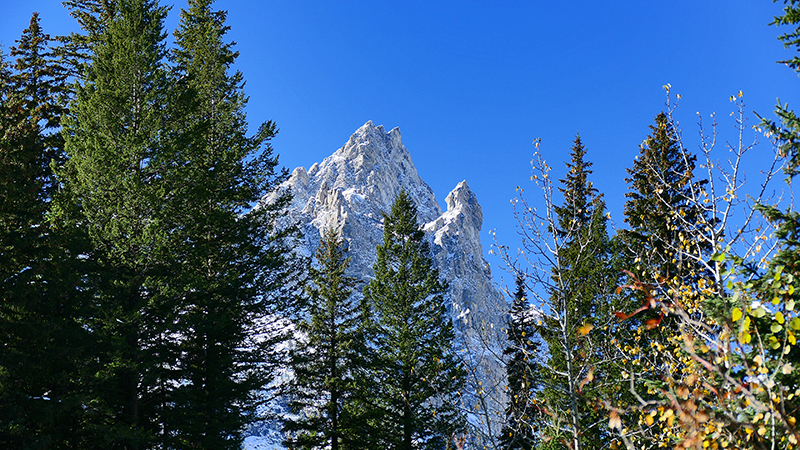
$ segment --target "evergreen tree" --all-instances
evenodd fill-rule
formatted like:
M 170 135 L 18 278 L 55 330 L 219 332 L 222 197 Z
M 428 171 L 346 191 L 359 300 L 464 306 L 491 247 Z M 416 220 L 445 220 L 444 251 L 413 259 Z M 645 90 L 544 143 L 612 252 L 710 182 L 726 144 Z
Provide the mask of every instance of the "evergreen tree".
M 702 258 L 708 257 L 713 240 L 702 238 L 709 235 L 713 221 L 697 202 L 706 180 L 694 180 L 696 157 L 688 154 L 680 148 L 675 130 L 664 112 L 657 114 L 650 134 L 640 147 L 640 152 L 628 172 L 629 190 L 624 208 L 625 220 L 630 226 L 630 230 L 621 230 L 616 241 L 621 251 L 620 258 L 624 268 L 634 274 L 636 279 L 655 285 L 664 283 L 665 291 L 671 289 L 675 296 L 684 288 L 697 289 L 697 283 L 701 278 L 714 279 L 703 267 Z M 637 356 L 624 360 L 628 365 L 624 370 L 636 379 L 635 384 L 647 383 L 643 380 L 662 378 L 666 357 L 657 349 L 662 345 L 667 345 L 668 336 L 678 332 L 678 325 L 674 316 L 665 316 L 660 308 L 650 308 L 629 318 L 619 325 L 618 339 L 621 348 L 638 348 Z M 626 290 L 629 298 L 626 312 L 648 302 L 641 291 Z M 635 399 L 628 397 L 629 388 L 621 388 L 623 393 L 617 404 L 636 403 Z M 644 385 L 636 389 L 642 393 L 649 391 Z
M 92 246 L 84 255 L 91 269 L 84 277 L 84 290 L 93 296 L 93 307 L 83 323 L 97 341 L 86 381 L 91 395 L 86 408 L 93 446 L 132 448 L 240 448 L 243 429 L 257 406 L 253 393 L 268 382 L 272 362 L 266 351 L 281 335 L 269 319 L 294 285 L 284 279 L 291 266 L 286 245 L 292 231 L 274 233 L 274 220 L 289 199 L 286 195 L 267 205 L 257 202 L 286 175 L 275 171 L 277 160 L 267 142 L 277 130 L 271 121 L 262 125 L 254 136 L 247 136 L 242 75 L 229 72 L 237 54 L 223 41 L 225 13 L 212 11 L 210 1 L 193 1 L 182 14 L 173 55 L 174 67 L 169 69 L 162 25 L 167 11 L 153 0 L 69 1 L 86 34 L 72 36 L 67 49 L 79 81 L 64 132 L 69 159 L 59 175 L 65 189 L 56 197 L 56 216 L 64 227 L 84 231 Z
M 165 412 L 173 400 L 171 392 L 181 381 L 178 365 L 180 339 L 174 327 L 179 311 L 171 295 L 176 272 L 180 267 L 170 241 L 175 234 L 168 219 L 174 214 L 170 200 L 174 169 L 180 166 L 182 145 L 170 132 L 177 119 L 172 103 L 176 92 L 165 66 L 166 51 L 162 24 L 168 10 L 151 0 L 121 0 L 114 2 L 113 14 L 102 15 L 102 28 L 89 45 L 91 58 L 84 70 L 63 129 L 68 160 L 58 174 L 64 188 L 55 199 L 55 216 L 64 228 L 80 228 L 90 240 L 91 250 L 84 255 L 92 269 L 85 276 L 84 291 L 92 295 L 92 306 L 82 325 L 91 332 L 96 342 L 84 381 L 90 397 L 85 406 L 92 447 L 137 449 L 169 444 L 172 430 L 163 430 Z
M 786 160 L 785 172 L 789 177 L 793 177 L 800 173 L 800 128 L 800 117 L 785 104 L 777 103 L 775 113 L 778 117 L 778 122 L 760 117 L 761 123 L 768 135 L 775 139 L 779 145 L 780 153 Z M 778 62 L 789 67 L 797 73 L 800 73 L 800 24 L 800 0 L 785 0 L 783 14 L 776 16 L 770 25 L 783 26 L 794 26 L 794 29 L 790 30 L 777 38 L 784 43 L 784 48 L 794 48 L 795 54 L 789 59 Z
M 186 162 L 173 168 L 170 200 L 172 213 L 168 219 L 172 233 L 171 245 L 178 257 L 181 268 L 172 294 L 181 311 L 176 327 L 183 336 L 180 346 L 180 376 L 184 381 L 177 390 L 174 410 L 167 420 L 167 426 L 180 436 L 180 445 L 196 448 L 240 448 L 243 426 L 250 421 L 257 405 L 252 396 L 253 391 L 267 384 L 271 375 L 268 362 L 270 346 L 283 335 L 262 329 L 255 330 L 256 322 L 277 312 L 279 301 L 291 287 L 285 279 L 289 266 L 282 236 L 274 234 L 274 218 L 289 200 L 287 195 L 251 210 L 251 206 L 282 180 L 286 172 L 276 172 L 277 161 L 268 142 L 277 132 L 274 122 L 265 122 L 254 136 L 247 136 L 243 74 L 231 70 L 238 55 L 224 39 L 227 29 L 225 12 L 212 10 L 212 0 L 190 0 L 186 10 L 182 10 L 173 57 L 182 95 L 178 102 L 181 120 L 173 131 L 176 140 L 186 142 L 180 156 Z M 254 333 L 269 337 L 253 343 L 248 336 Z
M 0 425 L 0 448 L 73 448 L 82 446 L 78 429 L 81 414 L 79 390 L 76 384 L 81 349 L 85 346 L 86 333 L 74 320 L 79 307 L 75 266 L 77 261 L 69 256 L 64 234 L 52 226 L 47 217 L 56 185 L 50 165 L 59 164 L 63 157 L 63 141 L 58 132 L 65 88 L 63 73 L 52 54 L 49 36 L 40 30 L 38 14 L 34 14 L 28 27 L 11 52 L 13 67 L 9 68 L 0 53 L 0 261 L 0 334 L 3 338 L 0 347 Z
M 506 368 L 508 384 L 508 402 L 505 412 L 505 424 L 498 438 L 504 450 L 530 450 L 537 447 L 538 441 L 536 433 L 532 425 L 535 414 L 533 401 L 534 391 L 541 384 L 536 380 L 535 359 L 538 354 L 538 343 L 533 341 L 534 335 L 533 319 L 526 295 L 524 275 L 519 274 L 516 280 L 517 287 L 510 313 L 510 319 L 508 325 L 508 346 L 503 353 L 507 359 Z
M 310 269 L 310 280 L 313 284 L 307 287 L 309 319 L 300 321 L 297 327 L 306 337 L 297 341 L 291 362 L 294 374 L 292 382 L 290 407 L 295 415 L 285 418 L 285 430 L 291 434 L 286 443 L 289 448 L 319 449 L 328 448 L 333 450 L 361 448 L 363 438 L 353 428 L 358 419 L 353 402 L 356 393 L 353 374 L 363 365 L 362 358 L 364 350 L 360 333 L 360 308 L 351 295 L 357 280 L 345 275 L 350 261 L 345 255 L 346 250 L 344 241 L 333 228 L 324 230 L 316 256 L 318 267 Z
M 615 375 L 607 370 L 609 350 L 605 348 L 605 338 L 600 334 L 609 317 L 611 292 L 616 286 L 616 272 L 611 263 L 611 245 L 607 233 L 604 201 L 588 179 L 592 163 L 584 159 L 586 151 L 578 135 L 574 142 L 566 177 L 560 181 L 565 203 L 554 208 L 557 220 L 553 230 L 556 252 L 546 314 L 536 331 L 547 345 L 548 355 L 547 361 L 540 361 L 536 369 L 543 385 L 536 398 L 549 412 L 537 414 L 537 429 L 541 430 L 546 448 L 600 448 L 609 443 L 607 428 L 602 425 L 603 417 L 594 404 L 598 382 L 590 383 L 590 380 L 612 379 Z
M 650 125 L 651 133 L 640 147 L 640 153 L 628 171 L 629 177 L 625 181 L 630 184 L 624 209 L 625 219 L 632 229 L 621 231 L 622 240 L 632 261 L 631 269 L 636 268 L 635 273 L 643 279 L 664 279 L 690 283 L 703 275 L 701 264 L 690 257 L 710 250 L 709 241 L 693 239 L 689 243 L 689 229 L 695 230 L 698 224 L 710 224 L 711 220 L 692 199 L 698 197 L 706 181 L 694 180 L 695 156 L 685 154 L 678 145 L 675 132 L 666 115 L 662 112 L 655 119 L 655 125 Z M 697 248 L 685 248 L 690 244 Z
M 372 442 L 364 447 L 410 450 L 415 449 L 445 449 L 453 434 L 461 431 L 464 424 L 455 407 L 458 402 L 458 392 L 464 384 L 464 372 L 453 350 L 453 326 L 444 306 L 445 284 L 439 280 L 438 270 L 433 267 L 428 244 L 418 223 L 416 206 L 406 191 L 401 191 L 396 197 L 389 215 L 384 215 L 384 242 L 377 247 L 377 261 L 373 267 L 375 276 L 364 289 L 367 320 L 368 346 L 373 351 L 365 385 L 368 393 Z

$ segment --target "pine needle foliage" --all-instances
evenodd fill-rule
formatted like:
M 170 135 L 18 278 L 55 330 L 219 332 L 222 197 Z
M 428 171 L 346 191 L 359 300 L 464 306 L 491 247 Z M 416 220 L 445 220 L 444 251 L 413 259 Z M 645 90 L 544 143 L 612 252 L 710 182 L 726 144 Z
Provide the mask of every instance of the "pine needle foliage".
M 551 275 L 552 282 L 541 325 L 537 325 L 537 332 L 547 346 L 547 359 L 539 360 L 538 369 L 542 387 L 535 396 L 540 405 L 536 426 L 542 432 L 543 448 L 600 448 L 609 442 L 608 431 L 599 423 L 601 417 L 596 404 L 602 380 L 615 377 L 607 368 L 608 353 L 607 340 L 601 335 L 608 325 L 611 293 L 616 285 L 617 273 L 611 261 L 611 244 L 607 232 L 605 202 L 589 180 L 592 163 L 585 159 L 586 149 L 578 135 L 573 144 L 565 178 L 560 181 L 564 200 L 562 205 L 553 207 L 556 216 L 555 229 L 551 230 L 557 249 Z
M 390 214 L 384 216 L 384 242 L 377 247 L 377 260 L 373 268 L 376 277 L 364 287 L 364 298 L 367 311 L 367 345 L 372 352 L 364 385 L 369 394 L 367 409 L 371 415 L 371 448 L 403 449 L 445 449 L 453 435 L 462 431 L 463 422 L 456 408 L 459 398 L 459 390 L 463 388 L 465 372 L 453 350 L 454 331 L 444 304 L 446 284 L 440 280 L 438 271 L 433 267 L 428 243 L 417 221 L 417 209 L 407 191 L 400 191 L 395 199 Z
M 184 337 L 180 343 L 180 377 L 185 380 L 177 390 L 172 426 L 180 436 L 180 445 L 195 448 L 240 448 L 243 426 L 253 419 L 256 405 L 253 394 L 269 382 L 272 376 L 270 350 L 283 336 L 275 334 L 273 321 L 259 322 L 264 329 L 256 329 L 256 323 L 267 317 L 273 317 L 284 294 L 288 250 L 274 228 L 276 214 L 284 207 L 288 197 L 250 209 L 263 196 L 283 179 L 269 141 L 278 131 L 273 122 L 263 123 L 254 136 L 248 136 L 242 74 L 231 69 L 238 54 L 224 38 L 228 29 L 225 12 L 214 10 L 211 0 L 191 0 L 181 12 L 179 26 L 175 33 L 176 46 L 170 56 L 175 65 L 173 78 L 181 91 L 174 101 L 182 120 L 172 128 L 170 138 L 186 144 L 177 155 L 178 162 L 170 170 L 170 199 L 174 199 L 173 212 L 168 219 L 173 232 L 171 244 L 179 258 L 178 284 L 171 292 L 180 311 L 176 326 Z M 264 338 L 259 342 L 250 339 L 257 332 Z
M 310 284 L 307 288 L 308 304 L 308 319 L 298 322 L 297 330 L 305 336 L 296 342 L 296 347 L 291 354 L 291 365 L 294 375 L 292 382 L 290 407 L 294 415 L 286 418 L 284 429 L 290 436 L 286 443 L 288 448 L 317 449 L 329 448 L 335 450 L 361 448 L 363 436 L 358 435 L 356 422 L 360 420 L 354 402 L 357 392 L 354 375 L 363 365 L 363 355 L 365 350 L 361 333 L 361 308 L 353 296 L 353 290 L 359 280 L 346 275 L 350 260 L 346 255 L 346 243 L 333 228 L 324 229 L 316 255 L 317 266 L 310 269 Z
M 788 104 L 781 104 L 779 100 L 775 112 L 778 122 L 760 117 L 762 126 L 768 134 L 778 142 L 781 155 L 786 159 L 786 165 L 784 169 L 788 177 L 792 178 L 800 173 L 800 138 L 800 119 L 794 111 L 788 108 Z M 785 48 L 794 48 L 795 52 L 792 57 L 779 62 L 793 69 L 796 73 L 800 73 L 800 0 L 784 0 L 784 7 L 783 14 L 776 16 L 770 25 L 795 27 L 794 29 L 783 34 L 778 39 L 783 42 Z
M 510 312 L 510 318 L 507 327 L 508 346 L 503 353 L 506 360 L 507 390 L 508 400 L 505 412 L 505 423 L 499 437 L 502 448 L 506 450 L 529 450 L 537 447 L 539 440 L 533 425 L 533 420 L 536 414 L 536 406 L 534 402 L 535 390 L 541 386 L 537 378 L 535 362 L 539 355 L 540 343 L 534 340 L 535 329 L 533 322 L 534 318 L 527 298 L 524 275 L 519 275 L 516 279 L 516 288 Z
M 64 147 L 59 131 L 66 89 L 64 70 L 52 52 L 52 38 L 40 29 L 39 15 L 34 13 L 27 28 L 10 52 L 13 61 L 7 61 L 0 49 L 0 262 L 0 334 L 3 338 L 0 347 L 0 417 L 0 448 L 73 448 L 81 446 L 79 427 L 81 413 L 79 389 L 75 382 L 78 377 L 80 355 L 87 347 L 86 332 L 72 319 L 79 314 L 78 263 L 71 251 L 66 235 L 48 220 L 51 202 L 57 186 L 52 167 L 63 163 Z
M 703 270 L 698 262 L 688 257 L 688 253 L 706 252 L 710 250 L 704 240 L 688 243 L 689 228 L 693 231 L 702 223 L 711 224 L 712 219 L 692 200 L 700 196 L 706 181 L 695 179 L 694 172 L 697 157 L 683 152 L 678 144 L 676 133 L 664 112 L 656 115 L 655 124 L 650 126 L 651 133 L 640 146 L 640 152 L 628 172 L 629 192 L 625 194 L 628 199 L 624 207 L 625 220 L 631 228 L 621 232 L 621 237 L 631 256 L 631 269 L 643 279 L 652 280 L 662 279 L 691 284 L 703 275 Z
M 63 123 L 68 159 L 58 175 L 65 189 L 56 198 L 56 214 L 63 226 L 81 228 L 89 238 L 92 250 L 85 255 L 93 268 L 86 276 L 86 289 L 93 297 L 93 306 L 83 321 L 97 342 L 88 378 L 84 380 L 90 395 L 86 410 L 93 447 L 119 445 L 124 448 L 144 448 L 154 445 L 157 439 L 170 439 L 159 432 L 165 419 L 171 382 L 177 378 L 178 344 L 170 332 L 177 312 L 164 289 L 176 269 L 168 243 L 171 231 L 165 224 L 170 212 L 168 205 L 168 170 L 178 146 L 166 133 L 175 118 L 169 105 L 174 93 L 165 65 L 166 51 L 162 24 L 168 10 L 151 1 L 124 0 L 115 2 L 114 14 L 103 17 L 103 30 L 90 45 L 91 61 L 76 89 L 76 96 Z
M 270 204 L 259 204 L 259 199 L 284 178 L 268 142 L 277 130 L 272 122 L 265 123 L 252 137 L 247 135 L 242 75 L 230 70 L 236 55 L 223 40 L 225 14 L 211 10 L 211 1 L 192 1 L 182 13 L 174 52 L 167 51 L 163 23 L 168 10 L 152 0 L 121 0 L 105 2 L 71 1 L 85 34 L 70 41 L 75 52 L 76 97 L 63 124 L 68 160 L 58 174 L 64 188 L 55 199 L 55 215 L 63 226 L 79 230 L 89 238 L 90 248 L 83 257 L 91 268 L 84 276 L 84 291 L 92 295 L 92 308 L 81 320 L 96 342 L 84 381 L 89 397 L 85 409 L 92 445 L 101 448 L 240 448 L 244 428 L 258 404 L 254 394 L 269 381 L 275 362 L 268 353 L 273 343 L 283 338 L 274 319 L 277 306 L 293 287 L 286 280 L 289 263 L 287 234 L 275 232 L 275 219 L 288 200 L 287 195 Z

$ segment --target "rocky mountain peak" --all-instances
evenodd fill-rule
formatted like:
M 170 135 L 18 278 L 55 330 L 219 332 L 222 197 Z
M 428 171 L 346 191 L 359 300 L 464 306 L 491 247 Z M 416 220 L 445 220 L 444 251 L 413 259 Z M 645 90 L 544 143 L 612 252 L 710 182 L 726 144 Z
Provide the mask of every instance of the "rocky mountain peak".
M 445 200 L 447 207 L 447 212 L 456 211 L 460 212 L 469 218 L 469 225 L 480 231 L 482 227 L 483 216 L 481 207 L 474 192 L 469 188 L 466 179 L 457 185 L 455 189 L 449 193 Z
M 420 177 L 402 140 L 399 128 L 394 128 L 387 133 L 383 127 L 368 121 L 357 129 L 344 145 L 319 163 L 314 163 L 308 171 L 301 167 L 296 168 L 280 190 L 290 189 L 294 195 L 292 206 L 286 220 L 302 224 L 306 237 L 306 245 L 310 255 L 316 247 L 322 228 L 330 227 L 339 230 L 350 243 L 354 275 L 367 279 L 371 278 L 376 246 L 382 241 L 382 213 L 390 211 L 395 195 L 402 189 L 407 190 L 417 206 L 420 224 L 431 240 L 432 248 L 440 273 L 450 283 L 454 311 L 459 310 L 463 320 L 467 316 L 463 312 L 480 310 L 493 316 L 479 319 L 494 323 L 505 309 L 502 297 L 493 287 L 487 264 L 484 260 L 480 234 L 483 219 L 482 210 L 476 195 L 465 181 L 460 182 L 446 198 L 447 211 L 442 211 L 433 191 Z
M 343 153 L 352 154 L 364 153 L 376 150 L 387 150 L 389 155 L 396 152 L 402 153 L 404 157 L 410 158 L 408 152 L 402 144 L 400 131 L 397 126 L 387 133 L 382 125 L 375 126 L 371 120 L 356 130 L 345 145 L 340 149 Z M 380 141 L 383 145 L 370 145 L 370 143 L 379 143 Z
M 395 128 L 388 132 L 368 121 L 351 136 L 344 145 L 321 162 L 313 164 L 308 171 L 301 167 L 297 167 L 277 191 L 291 190 L 293 194 L 292 204 L 283 220 L 288 224 L 300 224 L 305 234 L 304 254 L 313 255 L 323 228 L 330 227 L 340 231 L 349 244 L 350 275 L 367 282 L 373 277 L 372 267 L 376 259 L 376 246 L 382 242 L 382 213 L 389 211 L 396 195 L 401 189 L 407 190 L 417 206 L 420 225 L 430 240 L 433 260 L 441 276 L 449 285 L 446 305 L 457 325 L 460 346 L 470 351 L 475 371 L 491 378 L 502 375 L 492 354 L 498 349 L 486 349 L 487 333 L 501 335 L 506 309 L 504 298 L 494 287 L 488 263 L 484 260 L 480 234 L 483 216 L 477 197 L 464 180 L 446 197 L 447 211 L 443 212 L 432 189 L 421 179 L 401 138 L 400 130 Z M 268 202 L 277 192 L 263 199 Z M 501 390 L 496 398 L 503 399 Z

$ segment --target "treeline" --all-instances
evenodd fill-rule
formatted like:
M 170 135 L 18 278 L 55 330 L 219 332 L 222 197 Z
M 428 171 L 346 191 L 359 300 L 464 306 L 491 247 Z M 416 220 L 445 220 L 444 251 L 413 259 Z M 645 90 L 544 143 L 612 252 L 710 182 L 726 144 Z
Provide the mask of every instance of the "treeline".
M 213 9 L 213 0 L 189 0 L 169 48 L 163 24 L 168 10 L 155 0 L 65 1 L 83 32 L 53 39 L 41 30 L 37 14 L 8 55 L 0 52 L 0 396 L 0 445 L 4 448 L 242 448 L 242 433 L 266 400 L 263 389 L 287 403 L 281 419 L 286 447 L 301 449 L 461 449 L 476 434 L 488 449 L 663 448 L 796 448 L 800 316 L 796 312 L 800 214 L 766 204 L 765 187 L 750 200 L 743 194 L 742 159 L 752 146 L 737 144 L 727 166 L 714 160 L 714 133 L 702 129 L 701 155 L 687 151 L 673 119 L 674 103 L 657 116 L 627 176 L 626 229 L 610 234 L 603 194 L 593 186 L 591 164 L 580 136 L 575 139 L 565 177 L 555 182 L 537 147 L 532 178 L 542 196 L 535 205 L 521 194 L 516 203 L 524 254 L 495 247 L 517 279 L 504 348 L 497 358 L 506 371 L 507 390 L 467 392 L 465 361 L 456 355 L 453 325 L 443 305 L 447 286 L 440 280 L 410 197 L 401 191 L 385 220 L 372 280 L 349 278 L 346 242 L 332 230 L 325 230 L 313 262 L 296 254 L 297 229 L 275 227 L 290 199 L 286 194 L 267 204 L 260 200 L 286 178 L 269 143 L 278 128 L 270 121 L 248 135 L 242 75 L 232 69 L 237 54 L 226 39 L 226 13 Z M 762 119 L 760 126 L 777 150 L 765 184 L 781 165 L 791 181 L 800 167 L 800 122 L 791 110 L 779 104 L 778 122 Z M 799 0 L 788 0 L 776 25 L 800 24 Z M 472 409 L 465 395 L 496 397 L 506 410 Z M 747 130 L 741 94 L 732 98 L 740 138 Z M 800 48 L 800 27 L 780 38 L 787 46 Z M 786 63 L 800 73 L 799 57 Z

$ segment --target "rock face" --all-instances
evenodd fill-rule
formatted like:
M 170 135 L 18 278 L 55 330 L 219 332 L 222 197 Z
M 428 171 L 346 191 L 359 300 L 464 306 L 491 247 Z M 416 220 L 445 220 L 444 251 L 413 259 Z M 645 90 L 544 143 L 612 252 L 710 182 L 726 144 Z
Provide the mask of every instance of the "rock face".
M 417 206 L 420 224 L 431 241 L 434 259 L 442 277 L 449 282 L 450 310 L 464 322 L 471 324 L 484 322 L 497 325 L 506 308 L 503 298 L 493 287 L 489 266 L 484 259 L 480 235 L 483 219 L 482 211 L 476 196 L 464 180 L 446 197 L 447 210 L 443 213 L 433 191 L 419 176 L 408 152 L 401 140 L 400 130 L 395 128 L 388 132 L 369 121 L 355 132 L 343 147 L 309 169 L 297 167 L 279 189 L 293 191 L 293 200 L 286 220 L 302 225 L 305 236 L 307 252 L 312 255 L 318 244 L 321 229 L 332 227 L 341 232 L 350 245 L 351 275 L 366 280 L 371 280 L 376 246 L 382 242 L 382 212 L 389 212 L 395 196 L 400 189 L 407 190 Z
M 407 151 L 401 142 L 400 131 L 396 128 L 387 134 L 382 127 L 369 122 L 354 133 L 345 145 L 320 163 L 313 164 L 308 171 L 301 167 L 296 168 L 280 189 L 291 189 L 293 196 L 289 217 L 302 225 L 305 233 L 307 248 L 312 251 L 318 246 L 320 230 L 330 226 L 341 232 L 349 243 L 353 276 L 372 276 L 371 268 L 375 261 L 375 246 L 382 241 L 382 212 L 390 210 L 395 195 L 402 187 L 407 190 L 417 205 L 420 221 L 427 222 L 434 220 L 442 214 L 432 189 L 420 179 Z
M 434 261 L 441 275 L 449 284 L 447 306 L 457 325 L 458 346 L 465 350 L 474 365 L 473 376 L 495 378 L 503 371 L 493 359 L 480 356 L 498 351 L 498 348 L 486 349 L 486 334 L 500 335 L 507 307 L 502 296 L 493 286 L 489 266 L 484 259 L 480 236 L 483 217 L 477 198 L 464 180 L 446 197 L 447 210 L 443 212 L 431 188 L 420 178 L 402 141 L 399 129 L 395 128 L 388 132 L 369 121 L 357 130 L 343 146 L 320 163 L 315 163 L 308 169 L 297 167 L 278 190 L 292 190 L 293 199 L 285 220 L 289 223 L 299 223 L 305 234 L 305 254 L 313 255 L 319 242 L 320 231 L 329 226 L 339 230 L 349 243 L 351 262 L 350 275 L 366 281 L 373 277 L 372 267 L 376 259 L 376 246 L 382 242 L 382 212 L 389 212 L 395 196 L 400 189 L 407 190 L 417 206 L 420 224 L 430 240 Z M 497 380 L 493 383 L 483 380 L 482 385 L 502 383 Z

